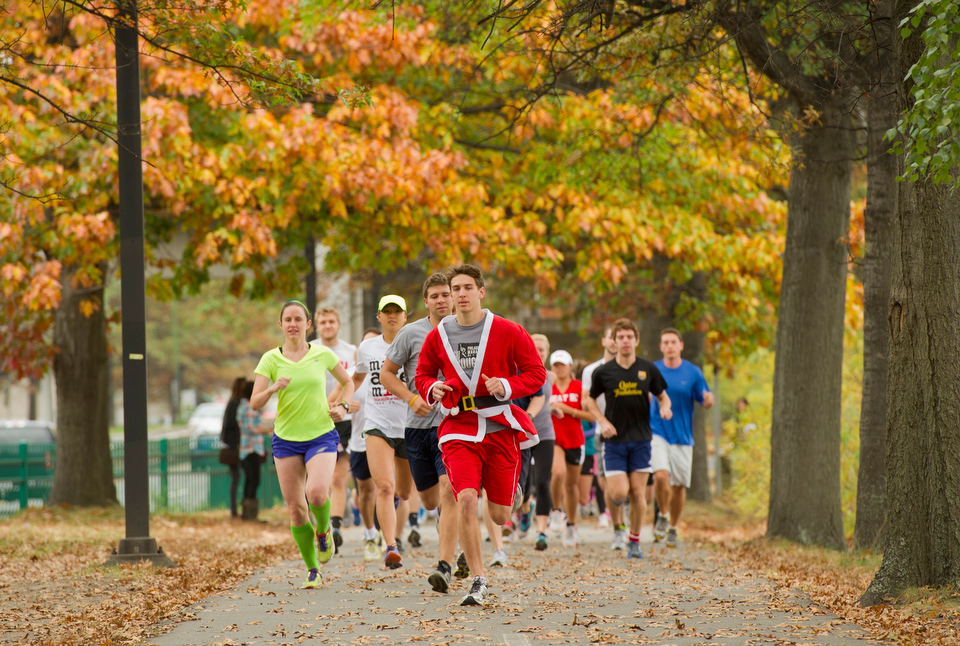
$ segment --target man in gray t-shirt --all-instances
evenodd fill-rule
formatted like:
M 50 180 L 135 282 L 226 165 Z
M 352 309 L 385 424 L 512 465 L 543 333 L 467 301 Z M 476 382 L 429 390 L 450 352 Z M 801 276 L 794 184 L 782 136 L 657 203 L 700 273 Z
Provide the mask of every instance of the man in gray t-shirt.
M 450 311 L 452 302 L 448 277 L 436 272 L 425 281 L 422 292 L 423 301 L 428 311 L 428 316 L 404 327 L 391 345 L 380 373 L 381 384 L 408 404 L 404 437 L 410 469 L 424 508 L 431 510 L 444 507 L 439 519 L 439 562 L 435 571 L 429 576 L 428 581 L 436 592 L 448 592 L 455 550 L 458 539 L 458 522 L 457 503 L 448 479 L 438 442 L 437 429 L 443 417 L 439 409 L 427 404 L 417 391 L 414 381 L 421 347 L 427 335 Z M 455 574 L 464 579 L 469 572 L 464 562 Z M 398 375 L 402 368 L 406 383 Z
M 426 336 L 435 326 L 428 316 L 404 327 L 394 340 L 386 354 L 387 359 L 402 369 L 405 377 L 406 387 L 415 397 L 419 395 L 415 385 L 415 378 L 420 349 Z M 408 407 L 405 424 L 407 428 L 426 429 L 437 427 L 442 419 L 442 415 L 439 409 L 433 409 L 425 416 L 418 415 L 414 407 Z

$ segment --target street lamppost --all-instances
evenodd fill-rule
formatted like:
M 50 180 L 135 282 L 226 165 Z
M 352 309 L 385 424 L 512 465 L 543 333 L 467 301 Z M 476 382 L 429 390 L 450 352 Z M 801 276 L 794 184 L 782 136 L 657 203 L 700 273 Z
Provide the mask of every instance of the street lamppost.
M 123 384 L 124 392 L 124 471 L 126 536 L 108 559 L 107 566 L 146 560 L 160 566 L 175 566 L 149 534 L 149 497 L 145 307 L 144 235 L 139 62 L 136 0 L 119 0 L 115 33 L 117 92 L 120 244 Z

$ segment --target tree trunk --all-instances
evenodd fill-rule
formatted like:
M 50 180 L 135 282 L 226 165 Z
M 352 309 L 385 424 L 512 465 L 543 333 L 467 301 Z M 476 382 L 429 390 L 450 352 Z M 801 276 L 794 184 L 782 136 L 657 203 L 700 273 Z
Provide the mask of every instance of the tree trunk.
M 856 152 L 849 104 L 835 94 L 820 104 L 820 120 L 802 131 L 794 141 L 795 164 L 791 174 L 788 201 L 788 217 L 776 345 L 771 438 L 771 480 L 768 537 L 784 537 L 803 544 L 816 544 L 841 550 L 846 548 L 840 504 L 840 454 L 841 382 L 847 250 L 843 242 L 849 227 L 852 160 Z
M 916 183 L 898 182 L 897 216 L 894 227 L 889 323 L 890 338 L 887 396 L 887 526 L 882 533 L 883 561 L 876 576 L 859 603 L 872 606 L 910 587 L 955 586 L 960 577 L 960 366 L 960 212 L 960 201 L 948 185 L 936 185 L 923 176 Z M 917 34 L 905 42 L 895 36 L 899 103 L 901 112 L 913 99 L 903 81 L 907 70 L 918 60 L 924 45 Z M 913 8 L 910 2 L 898 2 L 894 25 Z M 897 170 L 903 174 L 902 159 Z
M 884 140 L 885 133 L 897 124 L 896 91 L 893 78 L 892 42 L 889 25 L 880 25 L 877 31 L 885 36 L 878 39 L 877 50 L 879 81 L 872 89 L 868 106 L 868 182 L 865 214 L 865 251 L 861 274 L 864 291 L 863 372 L 860 426 L 860 456 L 858 476 L 856 520 L 854 532 L 854 548 L 860 550 L 877 548 L 885 517 L 884 497 L 886 474 L 886 404 L 888 341 L 887 315 L 890 295 L 891 248 L 897 197 L 896 191 L 897 159 L 890 153 L 891 143 Z
M 57 388 L 57 446 L 55 472 L 49 503 L 85 506 L 116 504 L 117 498 L 113 477 L 109 443 L 107 374 L 108 370 L 106 324 L 103 302 L 103 289 L 78 293 L 72 285 L 72 272 L 65 268 L 62 278 L 62 302 L 56 314 L 54 330 L 54 344 L 58 350 L 53 364 Z M 88 318 L 79 310 L 83 300 L 94 301 L 97 309 Z

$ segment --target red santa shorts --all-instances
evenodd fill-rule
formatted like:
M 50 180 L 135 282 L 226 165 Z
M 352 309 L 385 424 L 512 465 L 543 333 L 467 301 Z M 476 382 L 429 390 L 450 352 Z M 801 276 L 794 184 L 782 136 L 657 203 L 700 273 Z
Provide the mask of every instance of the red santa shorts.
M 453 492 L 459 500 L 459 492 L 465 489 L 485 490 L 489 501 L 498 505 L 512 506 L 520 470 L 520 455 L 519 442 L 515 431 L 509 429 L 486 434 L 482 442 L 470 442 L 459 440 L 451 440 L 441 444 L 442 457 Z

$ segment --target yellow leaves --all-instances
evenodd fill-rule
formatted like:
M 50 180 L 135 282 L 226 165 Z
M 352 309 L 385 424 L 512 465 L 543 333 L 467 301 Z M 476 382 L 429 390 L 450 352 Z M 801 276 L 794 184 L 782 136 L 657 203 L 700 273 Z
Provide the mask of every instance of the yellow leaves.
M 98 301 L 88 299 L 84 299 L 79 304 L 79 308 L 82 315 L 87 318 L 91 317 L 97 310 L 98 312 L 100 306 Z

